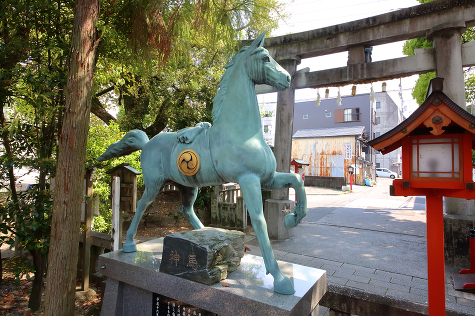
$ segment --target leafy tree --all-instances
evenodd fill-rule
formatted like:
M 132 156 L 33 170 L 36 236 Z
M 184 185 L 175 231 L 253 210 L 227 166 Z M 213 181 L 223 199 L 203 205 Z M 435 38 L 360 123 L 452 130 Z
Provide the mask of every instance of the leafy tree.
M 430 73 L 421 74 L 415 84 L 412 94 L 413 97 L 420 106 L 423 103 L 426 97 L 427 90 L 429 86 L 430 80 L 436 77 L 436 72 L 428 72 Z M 403 47 L 403 53 L 407 55 L 415 55 L 414 50 L 418 48 L 433 48 L 433 42 L 424 37 L 406 41 Z M 475 98 L 475 75 L 470 69 L 465 72 L 465 78 L 466 100 L 469 102 L 474 102 Z M 475 28 L 468 28 L 467 31 L 462 34 L 462 43 L 465 43 L 475 39 Z M 417 0 L 421 3 L 427 3 L 435 0 Z
M 111 221 L 111 216 L 110 189 L 111 177 L 105 172 L 116 166 L 126 162 L 132 167 L 139 171 L 141 170 L 140 163 L 140 152 L 135 152 L 125 157 L 107 161 L 107 164 L 98 163 L 96 160 L 107 148 L 109 144 L 120 140 L 126 134 L 120 131 L 119 125 L 115 122 L 112 122 L 108 125 L 92 115 L 88 136 L 86 154 L 86 164 L 87 168 L 97 168 L 94 173 L 93 188 L 94 186 L 94 196 L 100 198 L 99 211 L 100 215 L 94 218 L 94 223 L 93 230 L 106 233 L 110 233 Z M 142 175 L 139 175 L 137 179 L 138 186 L 143 185 Z
M 56 172 L 56 185 L 54 193 L 50 252 L 48 259 L 48 275 L 54 275 L 54 278 L 49 278 L 46 284 L 45 301 L 45 315 L 73 315 L 78 254 L 77 248 L 79 243 L 80 211 L 83 194 L 83 183 L 86 148 L 92 98 L 92 89 L 96 60 L 96 53 L 99 37 L 96 27 L 99 15 L 99 0 L 77 0 L 74 9 L 74 19 L 71 37 L 71 48 L 69 58 L 68 77 L 65 94 L 64 117 L 61 132 L 58 136 L 58 152 Z
M 29 307 L 33 310 L 39 309 L 46 256 L 49 247 L 51 212 L 51 195 L 47 183 L 48 179 L 54 176 L 56 151 L 56 138 L 61 129 L 62 117 L 62 109 L 64 102 L 65 63 L 68 52 L 68 41 L 70 26 L 70 2 L 65 2 L 12 0 L 0 2 L 0 133 L 3 149 L 0 153 L 0 183 L 10 188 L 10 196 L 0 204 L 1 230 L 10 234 L 1 238 L 0 243 L 7 243 L 11 244 L 15 241 L 20 249 L 29 251 L 33 258 L 33 268 L 35 275 L 29 301 Z M 15 191 L 16 173 L 20 168 L 37 171 L 39 175 L 35 188 L 22 193 Z
M 274 0 L 244 1 L 220 1 L 184 2 L 177 4 L 128 1 L 118 3 L 114 6 L 106 8 L 99 26 L 103 35 L 99 51 L 96 80 L 96 87 L 102 97 L 105 90 L 108 96 L 119 96 L 108 100 L 118 104 L 121 109 L 117 118 L 123 132 L 135 128 L 144 130 L 149 136 L 153 136 L 167 127 L 173 130 L 192 125 L 197 122 L 210 119 L 212 100 L 216 92 L 216 85 L 222 73 L 222 67 L 235 49 L 237 41 L 245 37 L 251 38 L 265 30 L 270 30 L 277 26 L 277 19 L 271 19 L 272 11 L 283 16 L 281 6 Z M 114 119 L 107 111 L 106 102 L 96 99 L 92 111 L 107 123 Z M 116 48 L 118 42 L 131 44 L 122 46 L 119 53 Z M 141 13 L 133 13 L 132 8 L 136 8 Z M 132 37 L 131 41 L 124 40 Z
M 97 20 L 73 27 L 74 9 L 75 2 L 68 0 L 0 0 L 0 107 L 1 169 L 0 180 L 10 188 L 9 199 L 1 202 L 0 211 L 3 220 L 0 228 L 14 233 L 21 246 L 42 256 L 39 260 L 35 259 L 35 282 L 42 282 L 43 264 L 50 240 L 51 200 L 47 182 L 58 172 L 55 201 L 55 213 L 66 217 L 66 222 L 53 221 L 53 234 L 60 226 L 67 239 L 78 231 L 78 209 L 82 195 L 83 162 L 90 109 L 106 123 L 119 122 L 111 128 L 142 128 L 151 136 L 165 128 L 178 129 L 209 118 L 212 98 L 224 64 L 238 39 L 255 36 L 259 32 L 271 29 L 277 25 L 270 13 L 274 11 L 280 14 L 279 4 L 275 0 L 191 1 L 174 2 L 170 1 L 132 0 L 104 1 Z M 80 93 L 82 87 L 72 92 L 79 78 L 72 66 L 78 54 L 84 52 L 84 43 L 74 42 L 85 25 L 91 25 L 94 41 L 89 40 L 88 57 L 92 61 L 81 78 L 85 94 Z M 33 191 L 18 193 L 15 188 L 16 171 L 22 167 L 39 172 L 38 183 Z M 52 287 L 60 283 L 66 285 L 67 289 L 57 286 L 57 291 L 62 293 L 74 291 L 72 272 L 68 278 L 49 280 Z M 33 310 L 38 307 L 42 289 L 35 284 L 28 303 Z M 68 253 L 68 258 L 59 263 L 71 271 L 75 270 L 75 258 L 69 256 L 74 250 L 62 248 L 59 252 Z M 62 308 L 66 305 L 72 306 L 70 294 L 66 303 L 54 311 L 64 316 L 72 310 Z M 121 108 L 117 119 L 108 112 L 111 103 Z M 92 2 L 92 13 L 87 18 L 95 17 L 99 11 L 98 2 Z M 52 257 L 61 260 L 56 243 L 52 242 L 54 250 Z M 70 246 L 78 247 L 73 237 Z M 58 272 L 58 264 L 50 271 Z M 84 2 L 77 1 L 76 9 Z
M 115 47 L 126 47 L 119 43 L 126 38 L 132 48 L 127 54 L 117 54 L 121 59 L 114 62 L 131 62 L 132 67 L 127 67 L 127 73 L 122 69 L 121 74 L 128 73 L 133 69 L 133 76 L 122 78 L 125 85 L 129 82 L 139 82 L 136 78 L 147 78 L 142 82 L 149 82 L 156 74 L 149 75 L 148 61 L 156 61 L 164 70 L 165 64 L 172 69 L 180 69 L 179 65 L 185 61 L 196 63 L 201 62 L 186 56 L 187 49 L 180 51 L 180 47 L 186 47 L 188 40 L 196 45 L 200 44 L 207 49 L 217 47 L 225 47 L 230 44 L 226 39 L 232 39 L 241 31 L 253 24 L 254 12 L 266 12 L 265 7 L 256 6 L 250 2 L 234 3 L 213 1 L 185 2 L 112 1 L 104 9 L 105 14 L 104 23 L 99 23 L 99 2 L 95 0 L 77 0 L 74 11 L 74 25 L 71 40 L 68 80 L 66 87 L 63 124 L 59 137 L 56 179 L 61 185 L 54 190 L 51 245 L 47 272 L 56 276 L 48 280 L 45 294 L 45 315 L 71 315 L 74 307 L 74 282 L 77 254 L 74 250 L 78 245 L 79 213 L 83 170 L 85 161 L 87 130 L 93 97 L 93 80 L 95 76 L 98 44 L 107 30 L 108 22 L 118 21 Z M 127 94 L 132 95 L 129 89 L 134 89 L 135 95 L 140 96 L 139 103 L 147 103 L 147 98 L 142 98 L 141 91 L 142 87 L 129 84 Z M 98 91 L 107 91 L 112 87 L 97 82 Z M 211 50 L 211 55 L 222 52 Z M 200 34 L 211 34 L 206 38 Z M 211 42 L 219 45 L 209 46 Z

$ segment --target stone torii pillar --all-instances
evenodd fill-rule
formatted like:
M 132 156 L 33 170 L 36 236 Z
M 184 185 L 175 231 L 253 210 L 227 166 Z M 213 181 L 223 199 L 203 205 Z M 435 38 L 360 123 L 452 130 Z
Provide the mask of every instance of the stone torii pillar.
M 295 89 L 292 86 L 287 89 L 278 93 L 277 99 L 276 120 L 276 129 L 274 149 L 274 155 L 276 159 L 276 172 L 290 173 L 291 154 L 294 110 Z M 271 198 L 265 201 L 264 210 L 264 216 L 267 222 L 268 234 L 271 239 L 284 240 L 293 236 L 293 229 L 286 229 L 284 226 L 284 216 L 288 213 L 295 207 L 295 202 L 289 199 L 289 189 L 271 190 Z M 299 57 L 294 59 L 289 59 L 279 60 L 278 62 L 289 74 L 292 79 L 296 71 L 297 65 L 301 62 Z
M 436 73 L 438 77 L 444 78 L 444 93 L 450 97 L 454 102 L 465 109 L 466 102 L 465 97 L 465 90 L 462 57 L 462 49 L 461 34 L 465 31 L 466 27 L 465 22 L 454 21 L 433 27 L 427 34 L 427 38 L 433 41 L 435 53 Z M 444 198 L 445 204 L 444 224 L 445 258 L 447 264 L 451 266 L 462 268 L 470 265 L 469 256 L 469 229 L 474 228 L 473 219 L 475 215 L 474 201 L 455 198 L 448 198 Z
M 462 57 L 462 46 L 461 35 L 467 29 L 464 21 L 455 21 L 453 22 L 447 23 L 431 28 L 427 35 L 428 39 L 433 41 L 435 53 L 436 73 L 437 77 L 441 77 L 444 78 L 444 92 L 458 105 L 465 109 L 466 104 L 465 97 L 465 92 L 463 68 Z
M 278 93 L 277 97 L 276 120 L 274 151 L 277 165 L 276 170 L 278 172 L 290 173 L 291 152 L 293 125 L 294 109 L 295 89 L 292 87 Z M 300 62 L 300 58 L 296 57 L 293 59 L 279 60 L 278 63 L 289 73 L 292 79 L 296 72 L 297 66 Z M 289 200 L 289 190 L 287 187 L 286 189 L 272 190 L 271 197 L 276 200 Z

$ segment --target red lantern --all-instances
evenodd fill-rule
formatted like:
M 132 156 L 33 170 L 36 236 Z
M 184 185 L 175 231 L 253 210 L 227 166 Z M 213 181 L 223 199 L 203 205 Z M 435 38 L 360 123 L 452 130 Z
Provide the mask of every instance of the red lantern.
M 429 315 L 445 315 L 445 285 L 443 211 L 442 200 L 444 196 L 468 199 L 475 199 L 474 183 L 472 177 L 472 151 L 475 140 L 475 117 L 470 114 L 456 104 L 442 92 L 443 78 L 436 78 L 431 81 L 427 98 L 419 108 L 407 119 L 390 131 L 367 143 L 383 154 L 390 152 L 402 146 L 402 179 L 395 179 L 390 189 L 391 196 L 426 196 L 429 302 Z

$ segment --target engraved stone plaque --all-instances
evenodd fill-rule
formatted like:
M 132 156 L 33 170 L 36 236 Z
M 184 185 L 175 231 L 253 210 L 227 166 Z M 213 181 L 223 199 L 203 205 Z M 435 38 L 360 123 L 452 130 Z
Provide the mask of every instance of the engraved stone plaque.
M 160 271 L 169 274 L 205 284 L 210 285 L 218 282 L 226 278 L 228 273 L 235 271 L 239 265 L 242 257 L 244 256 L 244 233 L 237 231 L 226 230 L 217 228 L 205 228 L 196 230 L 168 235 L 164 239 L 163 257 L 160 266 Z

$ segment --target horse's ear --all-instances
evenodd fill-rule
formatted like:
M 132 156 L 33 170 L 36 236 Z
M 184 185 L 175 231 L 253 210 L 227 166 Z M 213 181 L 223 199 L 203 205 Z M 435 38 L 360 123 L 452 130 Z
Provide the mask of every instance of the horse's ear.
M 259 37 L 255 39 L 251 45 L 249 50 L 247 51 L 251 52 L 255 50 L 255 49 L 259 47 L 263 47 L 265 36 L 266 32 L 264 31 Z

